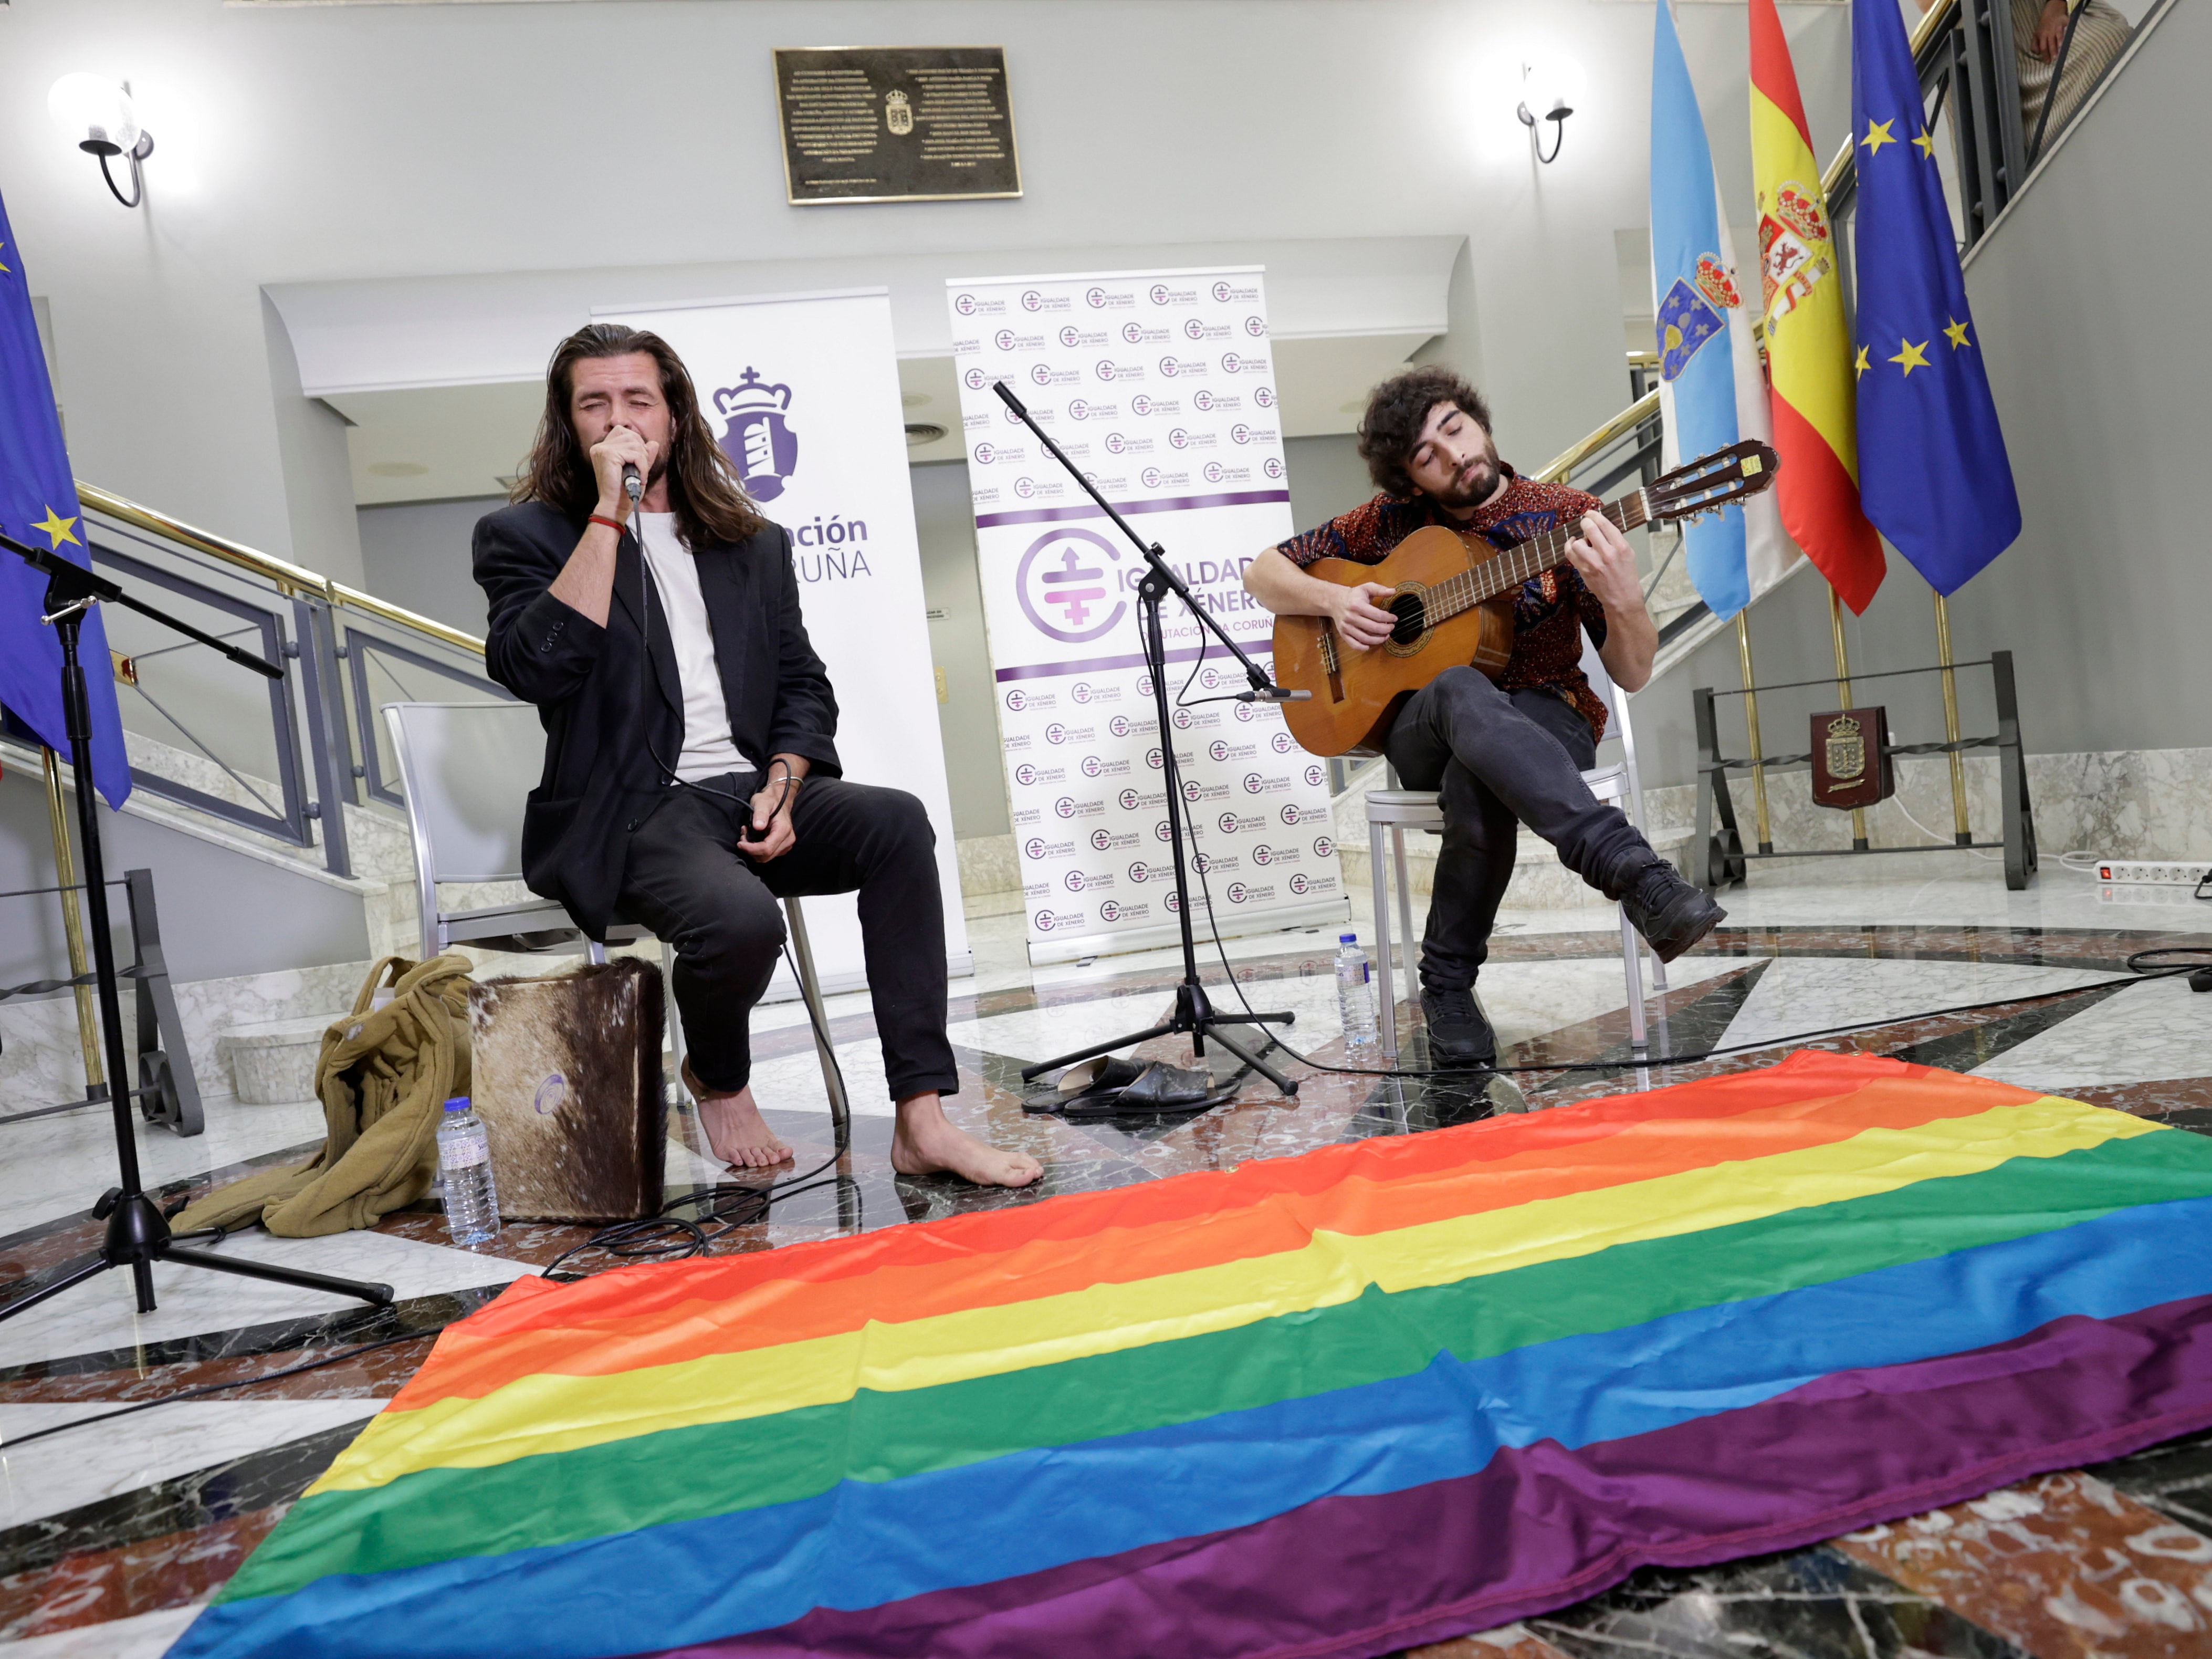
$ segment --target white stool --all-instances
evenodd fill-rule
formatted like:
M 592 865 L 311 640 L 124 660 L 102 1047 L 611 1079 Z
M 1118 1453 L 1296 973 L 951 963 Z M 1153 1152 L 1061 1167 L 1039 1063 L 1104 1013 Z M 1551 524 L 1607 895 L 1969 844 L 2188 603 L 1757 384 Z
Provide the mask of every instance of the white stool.
M 1390 872 L 1395 872 L 1402 936 L 1406 1000 L 1418 1002 L 1418 944 L 1413 933 L 1404 839 L 1408 830 L 1440 833 L 1445 823 L 1440 797 L 1432 792 L 1378 789 L 1366 796 L 1374 902 L 1376 962 L 1384 991 L 1378 1013 L 1383 1054 L 1394 1061 L 1398 1054 L 1395 987 L 1391 960 L 1392 940 L 1388 889 Z M 1638 936 L 1623 908 L 1620 917 L 1632 1050 L 1648 1052 L 1649 1043 Z M 1632 796 L 1629 766 L 1624 762 L 1580 774 L 1597 800 L 1630 811 Z M 1653 962 L 1654 989 L 1662 996 L 1667 989 L 1663 966 L 1655 956 Z M 1386 830 L 1391 840 L 1391 859 L 1386 867 L 1382 843 Z

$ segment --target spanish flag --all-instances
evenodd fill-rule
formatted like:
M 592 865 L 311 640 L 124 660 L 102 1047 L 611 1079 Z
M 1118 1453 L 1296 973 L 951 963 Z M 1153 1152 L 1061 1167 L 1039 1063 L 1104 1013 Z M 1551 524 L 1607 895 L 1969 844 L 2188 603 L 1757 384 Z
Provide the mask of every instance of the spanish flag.
M 1774 446 L 1782 460 L 1775 485 L 1784 526 L 1855 613 L 1863 613 L 1887 571 L 1880 538 L 1861 507 L 1857 476 L 1852 359 L 1840 283 L 1838 257 L 1790 56 L 1773 0 L 1750 0 L 1751 123 L 1765 336 L 1767 349 Z

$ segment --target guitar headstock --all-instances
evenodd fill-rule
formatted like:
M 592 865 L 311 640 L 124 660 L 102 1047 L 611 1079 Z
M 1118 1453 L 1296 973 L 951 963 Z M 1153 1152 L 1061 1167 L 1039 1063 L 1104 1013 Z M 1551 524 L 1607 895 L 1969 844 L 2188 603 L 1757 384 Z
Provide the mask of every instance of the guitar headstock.
M 1649 521 L 1656 523 L 1698 517 L 1762 491 L 1772 484 L 1779 460 L 1771 447 L 1755 440 L 1747 440 L 1677 466 L 1644 489 Z

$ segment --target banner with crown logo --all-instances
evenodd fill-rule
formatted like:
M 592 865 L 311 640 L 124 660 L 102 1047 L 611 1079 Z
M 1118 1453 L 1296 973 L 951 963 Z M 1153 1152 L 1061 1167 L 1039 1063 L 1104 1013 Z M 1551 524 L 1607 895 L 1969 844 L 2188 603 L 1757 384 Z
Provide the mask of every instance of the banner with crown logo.
M 708 421 L 755 503 L 790 532 L 807 630 L 840 700 L 837 743 L 847 775 L 857 781 L 906 790 L 921 800 L 934 829 L 950 966 L 956 975 L 971 972 L 929 642 L 888 290 L 871 289 L 596 311 L 594 317 L 651 331 L 667 340 L 686 363 Z M 843 896 L 806 901 L 806 918 L 817 969 L 825 990 L 855 988 L 866 979 L 855 899 Z

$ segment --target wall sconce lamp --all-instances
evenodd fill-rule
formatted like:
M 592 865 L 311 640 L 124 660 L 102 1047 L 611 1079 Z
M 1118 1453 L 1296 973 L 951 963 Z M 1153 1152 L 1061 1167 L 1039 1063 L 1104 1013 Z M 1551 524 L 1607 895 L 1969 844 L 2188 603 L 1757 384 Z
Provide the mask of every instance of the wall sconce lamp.
M 1516 112 L 1521 122 L 1530 129 L 1539 163 L 1548 164 L 1556 159 L 1564 138 L 1564 123 L 1581 100 L 1583 80 L 1580 66 L 1569 58 L 1550 57 L 1529 59 L 1522 64 L 1522 100 Z M 1543 152 L 1540 125 L 1541 120 L 1554 123 L 1554 139 L 1549 155 Z
M 48 108 L 56 126 L 77 147 L 96 157 L 107 187 L 125 208 L 136 208 L 143 198 L 142 161 L 154 151 L 154 138 L 140 126 L 126 83 L 118 84 L 91 73 L 75 73 L 60 77 L 49 91 Z M 111 157 L 127 155 L 133 186 L 131 195 L 125 198 L 108 168 Z

